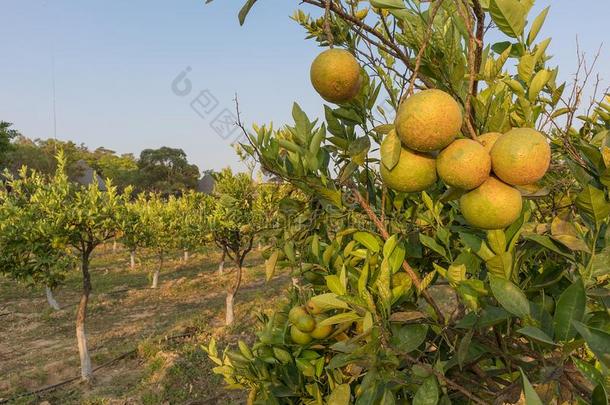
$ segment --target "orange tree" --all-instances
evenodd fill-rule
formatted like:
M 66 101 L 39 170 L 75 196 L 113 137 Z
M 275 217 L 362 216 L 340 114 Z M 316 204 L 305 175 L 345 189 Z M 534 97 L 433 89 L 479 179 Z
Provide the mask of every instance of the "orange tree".
M 298 106 L 293 107 L 294 124 L 278 129 L 266 125 L 249 131 L 238 121 L 249 141 L 242 147 L 270 172 L 299 188 L 308 199 L 311 218 L 304 231 L 278 241 L 278 247 L 294 246 L 292 266 L 306 274 L 316 272 L 309 285 L 291 293 L 289 305 L 264 319 L 255 345 L 219 353 L 213 340 L 206 350 L 229 385 L 250 390 L 249 403 L 303 404 L 484 403 L 516 402 L 522 394 L 528 405 L 566 401 L 603 404 L 607 401 L 610 336 L 608 273 L 610 265 L 609 139 L 610 105 L 601 101 L 579 124 L 576 116 L 583 82 L 570 86 L 557 82 L 558 68 L 549 67 L 549 39 L 538 39 L 548 8 L 527 21 L 534 0 L 491 0 L 435 1 L 375 0 L 369 1 L 303 0 L 293 17 L 321 47 L 330 47 L 311 64 L 312 85 L 326 101 L 324 121 L 310 120 Z M 241 24 L 256 0 L 249 0 L 239 14 Z M 504 40 L 487 44 L 490 31 Z
M 13 271 L 24 272 L 17 276 L 31 280 L 59 281 L 49 270 L 53 268 L 65 269 L 70 263 L 78 262 L 82 277 L 82 290 L 76 313 L 76 335 L 81 367 L 81 376 L 83 380 L 90 380 L 92 376 L 92 366 L 87 343 L 86 329 L 87 307 L 92 288 L 90 266 L 92 255 L 97 246 L 114 238 L 118 229 L 118 221 L 117 214 L 120 202 L 114 186 L 107 184 L 107 191 L 101 191 L 98 183 L 94 182 L 86 186 L 78 185 L 69 181 L 65 170 L 66 161 L 61 151 L 57 158 L 58 164 L 56 174 L 42 180 L 38 175 L 28 176 L 25 168 L 21 173 L 19 180 L 8 184 L 13 186 L 3 195 L 3 205 L 18 206 L 6 231 L 13 233 L 12 245 L 13 253 L 5 257 L 16 261 Z M 16 225 L 22 228 L 21 236 L 17 238 L 17 228 L 10 228 Z M 21 218 L 19 223 L 13 221 Z

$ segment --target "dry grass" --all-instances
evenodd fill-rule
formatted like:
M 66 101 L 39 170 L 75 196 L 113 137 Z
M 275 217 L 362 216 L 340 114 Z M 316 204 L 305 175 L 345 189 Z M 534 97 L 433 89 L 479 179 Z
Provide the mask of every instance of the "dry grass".
M 51 404 L 130 404 L 223 403 L 241 402 L 243 393 L 227 393 L 220 379 L 210 372 L 211 365 L 199 346 L 213 335 L 224 341 L 233 341 L 239 338 L 252 340 L 256 311 L 273 307 L 288 284 L 286 277 L 280 277 L 268 284 L 264 283 L 262 260 L 257 253 L 250 254 L 243 286 L 236 299 L 237 324 L 230 328 L 224 327 L 224 290 L 232 275 L 231 268 L 227 265 L 224 277 L 216 273 L 219 256 L 215 251 L 198 252 L 185 264 L 177 260 L 169 261 L 161 276 L 158 290 L 149 289 L 146 269 L 154 269 L 155 259 L 145 255 L 136 270 L 128 270 L 128 254 L 122 250 L 114 254 L 108 248 L 97 252 L 92 265 L 93 294 L 90 301 L 87 324 L 89 343 L 94 367 L 136 348 L 138 353 L 98 371 L 92 385 L 72 384 L 39 397 L 25 397 L 13 403 L 39 403 L 45 399 Z M 80 276 L 75 271 L 55 295 L 63 309 L 57 312 L 49 308 L 42 289 L 29 289 L 0 278 L 0 376 L 0 398 L 7 398 L 66 380 L 79 374 L 79 364 L 74 333 L 74 316 L 79 294 Z M 186 331 L 196 332 L 192 338 L 163 342 L 162 336 L 180 334 Z

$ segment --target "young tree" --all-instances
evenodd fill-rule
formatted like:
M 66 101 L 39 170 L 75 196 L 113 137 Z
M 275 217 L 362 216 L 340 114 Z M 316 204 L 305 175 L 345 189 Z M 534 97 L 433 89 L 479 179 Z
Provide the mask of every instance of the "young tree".
M 267 320 L 252 351 L 240 344 L 241 354 L 228 351 L 220 358 L 212 341 L 207 350 L 228 383 L 250 388 L 251 403 L 415 404 L 516 402 L 523 392 L 525 403 L 607 402 L 610 336 L 607 293 L 610 233 L 608 103 L 600 103 L 577 130 L 573 128 L 583 85 L 578 80 L 566 97 L 566 84 L 557 82 L 557 68 L 548 67 L 550 39 L 536 40 L 549 9 L 527 22 L 533 1 L 370 1 L 372 8 L 358 10 L 358 1 L 305 0 L 302 4 L 320 11 L 320 18 L 299 9 L 293 17 L 319 45 L 329 47 L 311 65 L 312 86 L 326 101 L 324 123 L 310 120 L 296 104 L 293 109 L 294 125 L 275 130 L 270 126 L 257 127 L 251 133 L 238 121 L 249 141 L 243 147 L 266 169 L 303 191 L 315 216 L 303 232 L 278 241 L 278 247 L 294 257 L 293 266 L 306 274 L 313 269 L 320 275 L 308 289 L 290 295 L 290 305 Z M 506 40 L 486 45 L 486 36 L 492 27 Z M 318 220 L 339 217 L 351 222 L 323 225 Z M 248 1 L 240 14 L 241 23 L 255 1 Z
M 264 199 L 257 199 L 257 194 L 259 190 L 248 175 L 244 173 L 233 174 L 230 169 L 225 169 L 216 175 L 216 181 L 213 196 L 213 203 L 209 220 L 209 226 L 215 243 L 223 251 L 223 260 L 225 255 L 232 261 L 236 268 L 234 282 L 227 288 L 226 305 L 226 325 L 231 325 L 234 321 L 234 301 L 241 285 L 243 270 L 243 266 L 245 259 L 252 248 L 255 237 L 262 231 L 267 223 L 263 209 L 265 205 Z
M 120 221 L 120 242 L 130 251 L 130 268 L 135 270 L 136 262 L 136 254 L 137 250 L 148 245 L 151 237 L 150 230 L 146 222 L 143 218 L 143 212 L 147 202 L 144 194 L 139 194 L 134 201 L 132 194 L 132 188 L 128 187 L 124 191 L 121 196 L 120 212 L 118 214 Z
M 87 306 L 92 288 L 89 268 L 92 254 L 96 247 L 114 237 L 118 227 L 117 215 L 119 200 L 114 187 L 107 183 L 107 191 L 100 191 L 96 181 L 85 187 L 69 182 L 65 168 L 66 161 L 62 152 L 57 156 L 58 166 L 57 173 L 42 183 L 37 176 L 27 176 L 27 169 L 22 170 L 23 183 L 20 187 L 29 191 L 21 198 L 26 198 L 27 203 L 24 208 L 25 213 L 31 210 L 28 226 L 33 227 L 38 232 L 48 231 L 50 246 L 62 251 L 51 251 L 60 266 L 65 259 L 58 260 L 58 257 L 66 253 L 65 247 L 70 247 L 79 263 L 83 279 L 82 291 L 76 314 L 76 334 L 81 365 L 81 376 L 83 380 L 90 380 L 92 375 L 92 367 L 87 345 L 86 328 Z M 34 257 L 37 245 L 31 242 L 20 243 L 23 254 Z M 47 251 L 49 245 L 43 245 Z
M 7 173 L 7 182 L 0 190 L 0 259 L 0 273 L 31 286 L 44 286 L 48 303 L 55 310 L 61 309 L 53 295 L 53 289 L 62 284 L 68 271 L 74 268 L 75 260 L 64 240 L 58 237 L 58 230 L 55 223 L 45 216 L 39 199 L 35 198 L 42 188 L 47 187 L 45 180 L 41 175 L 35 172 L 29 172 L 24 166 L 15 179 Z
M 175 237 L 174 232 L 177 220 L 176 212 L 170 208 L 167 202 L 158 194 L 150 193 L 143 209 L 141 219 L 148 231 L 150 237 L 146 238 L 147 247 L 153 250 L 157 255 L 159 259 L 159 264 L 152 274 L 151 288 L 158 288 L 159 276 L 163 268 L 166 255 L 175 245 Z

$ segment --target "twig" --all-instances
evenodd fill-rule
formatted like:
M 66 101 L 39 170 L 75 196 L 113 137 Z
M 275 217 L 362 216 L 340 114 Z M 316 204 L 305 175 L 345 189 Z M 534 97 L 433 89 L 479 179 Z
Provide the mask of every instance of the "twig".
M 471 99 L 476 90 L 475 91 L 476 62 L 475 64 L 476 56 L 476 49 L 477 47 L 475 34 L 473 32 L 473 25 L 472 16 L 468 8 L 467 4 L 465 4 L 466 12 L 461 9 L 460 4 L 456 4 L 457 11 L 464 20 L 467 27 L 469 37 L 468 44 L 468 55 L 469 77 L 468 90 L 466 96 L 464 109 L 466 117 L 465 122 L 466 127 L 472 139 L 477 140 L 476 132 L 474 127 L 475 117 L 475 112 L 471 105 Z
M 324 23 L 324 28 L 330 48 L 332 48 L 334 44 L 334 38 L 331 30 L 330 23 L 330 10 L 331 0 L 325 0 L 326 2 L 325 8 Z
M 350 189 L 359 204 L 371 220 L 375 225 L 384 240 L 391 238 L 385 226 L 376 215 L 366 200 L 355 186 L 351 186 Z M 421 280 L 417 274 L 405 259 L 402 264 L 402 267 L 408 275 L 419 292 L 421 289 Z M 432 297 L 431 297 L 426 290 L 422 290 L 421 294 L 424 298 L 433 308 L 441 324 L 445 324 L 445 319 L 440 309 Z
M 437 0 L 435 4 L 431 7 L 429 15 L 429 19 L 422 42 L 420 48 L 416 57 L 415 64 L 411 77 L 408 90 L 406 95 L 412 95 L 415 83 L 418 76 L 422 58 L 429 42 L 435 17 L 443 2 L 443 0 Z
M 447 385 L 458 391 L 471 400 L 473 403 L 481 405 L 487 405 L 488 403 L 483 400 L 472 393 L 457 383 L 446 377 L 441 373 L 437 370 L 427 364 L 418 361 L 414 358 L 408 354 L 401 355 L 410 362 L 417 364 L 423 368 L 427 371 L 433 373 L 439 380 L 443 382 Z
M 379 42 L 373 40 L 361 34 L 361 37 L 377 47 L 396 57 L 402 61 L 408 69 L 413 71 L 414 67 L 413 63 L 409 60 L 408 56 L 391 40 L 387 38 L 381 33 L 357 18 L 347 13 L 339 8 L 331 2 L 329 6 L 329 9 L 342 19 L 349 22 L 377 38 Z M 302 0 L 303 3 L 310 4 L 325 9 L 327 4 L 314 0 Z M 435 87 L 434 83 L 427 77 L 420 75 L 420 79 L 427 87 L 431 88 Z M 349 27 L 356 31 L 355 28 Z M 379 43 L 383 44 L 381 47 Z

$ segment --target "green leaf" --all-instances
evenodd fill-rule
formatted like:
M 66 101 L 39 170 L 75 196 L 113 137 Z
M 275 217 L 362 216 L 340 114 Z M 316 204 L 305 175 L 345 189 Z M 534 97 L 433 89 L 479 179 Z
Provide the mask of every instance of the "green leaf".
M 523 370 L 520 370 L 522 375 L 523 383 L 523 388 L 525 399 L 525 405 L 544 405 L 528 379 Z
M 525 54 L 520 58 L 517 70 L 519 78 L 525 82 L 525 83 L 529 83 L 533 73 L 536 62 L 535 55 L 531 54 Z
M 551 337 L 544 332 L 538 328 L 531 326 L 526 326 L 516 331 L 517 332 L 536 340 L 540 342 L 546 343 L 548 344 L 555 345 Z
M 328 398 L 326 402 L 330 405 L 350 405 L 350 396 L 351 398 L 350 388 L 349 384 L 341 384 L 335 386 Z
M 493 20 L 501 31 L 510 37 L 517 38 L 522 34 L 526 23 L 526 17 L 527 11 L 523 6 L 519 0 L 491 0 L 489 8 L 490 13 Z
M 426 378 L 416 392 L 412 404 L 415 405 L 437 405 L 439 398 L 439 389 L 436 377 L 432 375 Z
M 387 170 L 391 170 L 395 167 L 399 160 L 402 148 L 401 142 L 397 135 L 393 132 L 390 132 L 385 138 L 382 142 L 380 147 L 381 163 L 385 166 Z
M 337 294 L 333 293 L 327 293 L 315 296 L 310 299 L 316 306 L 320 308 L 324 311 L 331 309 L 348 309 L 349 307 L 347 303 L 343 301 L 338 298 Z
M 350 143 L 348 149 L 348 153 L 354 162 L 360 165 L 364 165 L 370 146 L 370 140 L 368 136 L 363 136 L 358 138 Z
M 277 260 L 278 260 L 279 252 L 278 250 L 275 250 L 271 256 L 266 260 L 265 265 L 266 281 L 270 281 L 273 276 L 275 272 Z
M 566 289 L 560 296 L 557 302 L 553 322 L 554 333 L 556 341 L 566 341 L 574 337 L 576 333 L 571 321 L 581 321 L 585 312 L 586 296 L 582 280 L 579 279 Z
M 419 238 L 422 244 L 444 257 L 448 256 L 444 248 L 434 239 L 424 234 L 419 234 Z
M 504 253 L 506 250 L 506 238 L 505 234 L 503 230 L 499 229 L 500 230 L 493 230 L 487 231 L 487 239 L 492 250 L 498 255 Z
M 361 232 L 355 232 L 353 238 L 372 252 L 377 253 L 380 249 L 380 245 L 378 239 L 371 233 L 359 231 Z
M 404 9 L 405 7 L 403 0 L 371 0 L 370 3 L 373 7 L 384 9 Z
M 596 356 L 599 361 L 607 367 L 610 368 L 610 334 L 601 330 L 589 327 L 581 322 L 574 320 L 572 323 L 578 332 L 584 339 L 591 350 Z
M 584 188 L 584 190 L 576 197 L 576 206 L 591 216 L 594 220 L 597 226 L 599 227 L 601 223 L 610 213 L 610 203 L 606 201 L 604 191 L 598 189 L 590 184 Z
M 530 240 L 537 243 L 542 246 L 552 251 L 572 260 L 574 260 L 574 256 L 571 254 L 564 251 L 552 241 L 550 237 L 534 234 L 523 235 L 525 239 Z
M 591 404 L 594 405 L 606 405 L 609 403 L 608 398 L 608 396 L 603 384 L 598 384 L 593 391 L 592 396 Z
M 474 331 L 474 329 L 470 329 L 466 334 L 461 340 L 458 347 L 457 352 L 457 356 L 458 364 L 461 371 L 463 364 L 466 359 L 468 354 L 471 341 Z
M 253 5 L 255 4 L 257 0 L 247 0 L 243 7 L 240 10 L 238 16 L 239 21 L 240 25 L 243 25 L 248 14 Z
M 404 352 L 408 353 L 416 349 L 425 341 L 428 330 L 428 325 L 424 324 L 409 324 L 405 325 L 392 325 L 392 334 L 391 343 L 398 349 Z
M 534 76 L 530 84 L 528 92 L 528 98 L 531 102 L 535 102 L 540 92 L 551 78 L 551 72 L 545 69 L 544 69 L 537 72 Z
M 339 276 L 332 274 L 334 275 L 331 275 L 325 276 L 327 286 L 330 291 L 338 295 L 339 296 L 345 295 L 346 291 L 343 284 L 340 279 Z
M 359 315 L 354 312 L 347 312 L 345 313 L 341 313 L 330 317 L 325 319 L 318 323 L 319 326 L 325 326 L 338 324 L 343 323 L 352 322 L 361 319 Z
M 550 6 L 547 6 L 534 20 L 531 26 L 528 36 L 527 40 L 527 44 L 530 45 L 533 43 L 541 28 L 547 16 Z
M 522 290 L 518 286 L 507 280 L 490 274 L 490 286 L 493 294 L 503 308 L 517 317 L 524 318 L 530 315 L 530 304 Z
M 494 275 L 506 279 L 510 279 L 512 274 L 512 269 L 513 257 L 511 253 L 505 252 L 493 257 L 485 262 L 485 264 L 489 272 Z
M 565 246 L 572 250 L 578 250 L 590 253 L 589 248 L 581 237 L 580 237 L 576 228 L 570 219 L 569 214 L 566 212 L 560 214 L 553 219 L 551 226 L 551 237 L 561 243 Z

